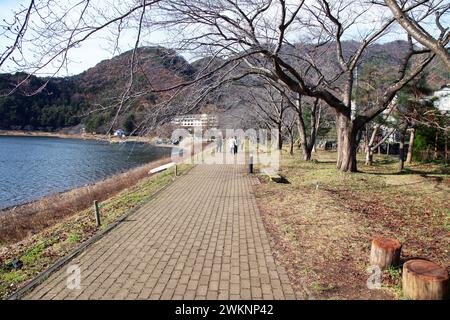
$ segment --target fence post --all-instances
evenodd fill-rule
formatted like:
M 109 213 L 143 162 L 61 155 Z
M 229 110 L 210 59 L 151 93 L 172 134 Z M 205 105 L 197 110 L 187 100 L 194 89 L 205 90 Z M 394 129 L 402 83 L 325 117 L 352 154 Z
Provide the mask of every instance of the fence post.
M 175 166 L 175 177 L 178 176 L 178 167 L 176 163 Z
M 100 218 L 99 209 L 97 200 L 94 200 L 95 215 L 96 221 L 96 226 L 99 227 L 100 227 L 101 223 Z
M 251 174 L 253 174 L 253 154 L 250 154 L 249 159 L 249 163 L 248 172 Z

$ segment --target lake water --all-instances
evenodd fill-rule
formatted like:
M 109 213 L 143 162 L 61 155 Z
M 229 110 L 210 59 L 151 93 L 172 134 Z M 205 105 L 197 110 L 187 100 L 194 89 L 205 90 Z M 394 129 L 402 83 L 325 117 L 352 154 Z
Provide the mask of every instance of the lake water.
M 152 146 L 147 144 L 128 142 L 130 143 L 113 144 L 91 140 L 65 139 L 46 137 L 24 137 L 0 136 L 0 209 L 34 200 L 40 197 L 86 185 L 123 171 L 170 155 L 172 149 Z

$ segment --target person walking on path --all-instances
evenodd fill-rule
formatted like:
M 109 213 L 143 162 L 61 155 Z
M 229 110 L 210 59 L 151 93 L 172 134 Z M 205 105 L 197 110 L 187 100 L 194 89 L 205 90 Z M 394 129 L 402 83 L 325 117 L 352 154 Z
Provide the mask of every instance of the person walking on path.
M 238 153 L 239 139 L 238 141 L 236 137 L 234 137 L 234 154 L 237 154 Z
M 222 146 L 223 142 L 222 141 L 222 137 L 217 137 L 216 140 L 216 152 L 222 152 Z
M 238 137 L 236 141 L 237 141 L 237 152 L 239 152 L 239 149 L 242 153 L 243 149 L 243 141 L 242 139 Z
M 229 148 L 231 153 L 233 154 L 237 153 L 235 151 L 236 141 L 236 140 L 233 136 L 229 141 Z

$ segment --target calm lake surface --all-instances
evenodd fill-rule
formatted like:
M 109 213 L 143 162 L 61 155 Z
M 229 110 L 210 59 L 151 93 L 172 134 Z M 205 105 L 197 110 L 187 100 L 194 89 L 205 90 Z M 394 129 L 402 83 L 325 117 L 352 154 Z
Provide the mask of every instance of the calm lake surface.
M 67 139 L 44 137 L 26 137 L 0 136 L 0 209 L 14 205 L 24 203 L 51 194 L 79 187 L 102 179 L 112 175 L 170 155 L 171 148 L 160 148 L 140 143 L 129 143 L 113 144 L 91 140 Z

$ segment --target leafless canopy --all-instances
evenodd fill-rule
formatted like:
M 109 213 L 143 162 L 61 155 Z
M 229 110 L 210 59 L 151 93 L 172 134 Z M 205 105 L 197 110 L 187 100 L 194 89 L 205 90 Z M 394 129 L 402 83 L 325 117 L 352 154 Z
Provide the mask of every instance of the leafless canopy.
M 156 89 L 151 83 L 144 91 L 132 92 L 133 74 L 138 67 L 133 56 L 130 66 L 129 83 L 118 103 L 117 115 L 131 98 L 150 92 L 166 92 L 169 96 L 164 106 L 157 110 L 162 115 L 171 103 L 185 97 L 186 110 L 191 110 L 207 99 L 214 92 L 226 85 L 254 75 L 269 79 L 293 93 L 318 99 L 334 109 L 337 113 L 338 143 L 344 149 L 339 151 L 338 167 L 342 170 L 356 170 L 355 146 L 359 131 L 371 120 L 388 107 L 398 91 L 421 72 L 438 52 L 429 48 L 419 48 L 415 43 L 416 35 L 399 34 L 395 27 L 398 22 L 397 16 L 386 7 L 370 0 L 300 0 L 147 0 L 111 1 L 100 4 L 86 0 L 70 1 L 64 5 L 54 0 L 36 0 L 16 14 L 15 20 L 4 28 L 3 34 L 11 38 L 13 44 L 0 55 L 0 66 L 13 57 L 18 66 L 34 67 L 33 72 L 54 63 L 58 72 L 68 62 L 68 52 L 98 34 L 106 33 L 114 43 L 119 41 L 121 33 L 129 29 L 136 31 L 135 51 L 150 31 L 163 30 L 170 34 L 170 47 L 191 57 L 208 57 L 193 79 L 170 87 Z M 369 106 L 356 106 L 352 100 L 356 82 L 355 75 L 357 69 L 367 56 L 369 49 L 381 40 L 396 39 L 400 37 L 407 41 L 408 49 L 403 52 L 396 66 L 397 76 L 383 85 L 382 94 Z M 422 12 L 415 22 L 428 21 L 431 16 L 437 13 L 436 25 L 441 32 L 436 41 L 445 46 L 448 41 L 448 31 L 443 24 L 449 9 L 445 6 L 429 6 L 430 10 L 423 10 L 423 6 L 430 1 L 402 1 L 401 8 L 403 15 L 415 16 Z M 37 59 L 30 63 L 23 51 L 24 43 L 31 41 L 35 44 Z
M 448 26 L 450 22 L 450 2 L 441 0 L 435 1 L 426 0 L 414 1 L 403 0 L 399 1 L 395 0 L 385 0 L 384 4 L 389 7 L 398 23 L 417 41 L 422 45 L 435 53 L 442 61 L 450 72 L 450 56 L 448 47 L 450 40 L 450 30 Z M 417 6 L 416 10 L 409 12 L 405 9 L 412 5 Z M 430 31 L 429 24 L 436 30 L 435 35 Z

